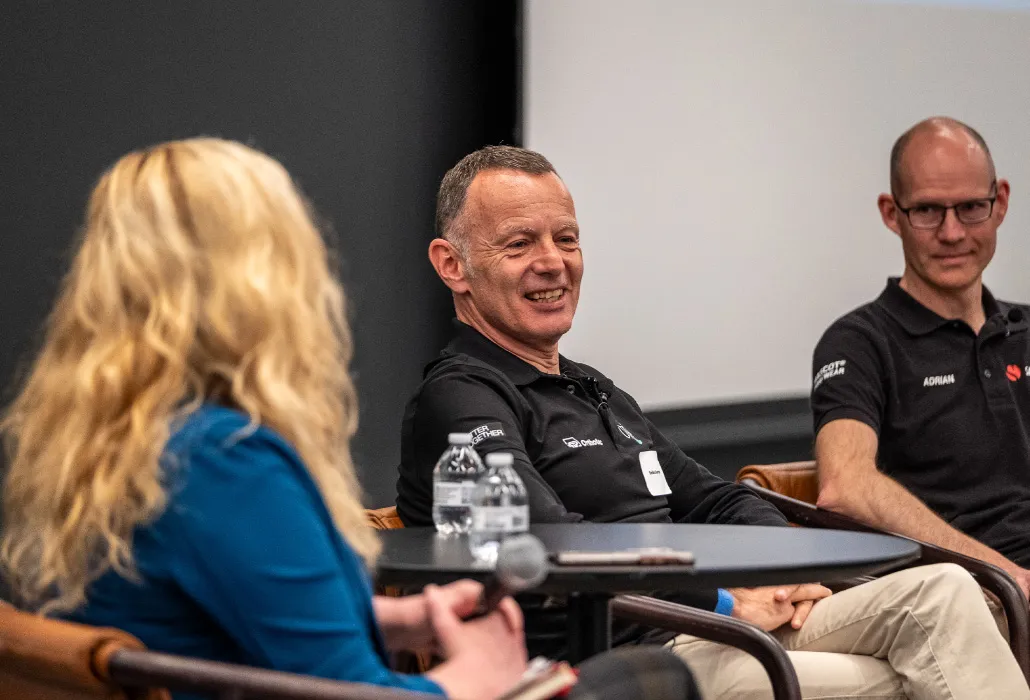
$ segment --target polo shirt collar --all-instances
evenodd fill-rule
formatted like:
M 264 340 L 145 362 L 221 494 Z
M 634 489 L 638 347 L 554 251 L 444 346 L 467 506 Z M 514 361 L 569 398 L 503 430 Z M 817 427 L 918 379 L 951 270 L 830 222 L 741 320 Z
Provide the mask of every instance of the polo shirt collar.
M 875 302 L 880 305 L 912 335 L 924 335 L 932 332 L 945 325 L 951 323 L 953 319 L 946 319 L 923 305 L 900 286 L 900 277 L 890 277 L 884 290 Z M 986 319 L 1008 313 L 1011 306 L 1002 302 L 998 302 L 985 285 L 982 289 L 982 301 Z M 1021 311 L 1018 320 L 1026 324 Z M 1008 321 L 1017 321 L 1010 317 Z
M 527 385 L 540 378 L 556 376 L 547 374 L 496 344 L 472 327 L 454 318 L 452 324 L 455 330 L 454 337 L 447 347 L 447 351 L 458 354 L 465 354 L 488 364 L 500 370 L 517 386 Z M 579 375 L 579 367 L 559 354 L 559 365 L 563 372 L 569 370 Z

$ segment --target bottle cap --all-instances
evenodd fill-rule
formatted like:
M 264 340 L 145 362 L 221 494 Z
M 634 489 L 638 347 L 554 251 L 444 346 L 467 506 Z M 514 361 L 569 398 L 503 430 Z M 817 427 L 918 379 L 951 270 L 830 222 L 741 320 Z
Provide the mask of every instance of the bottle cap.
M 450 433 L 448 436 L 448 441 L 451 446 L 463 446 L 471 444 L 471 433 Z
M 513 466 L 514 462 L 513 454 L 506 452 L 494 452 L 486 455 L 485 460 L 486 467 L 498 467 Z

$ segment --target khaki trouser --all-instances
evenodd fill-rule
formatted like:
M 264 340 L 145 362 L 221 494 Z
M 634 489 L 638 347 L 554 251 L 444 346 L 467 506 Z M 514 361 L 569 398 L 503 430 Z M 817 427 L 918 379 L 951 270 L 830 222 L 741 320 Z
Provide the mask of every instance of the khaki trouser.
M 773 632 L 789 653 L 806 699 L 839 698 L 890 698 L 923 700 L 988 698 L 992 700 L 1030 700 L 1027 684 L 977 584 L 965 570 L 951 563 L 908 569 L 841 592 L 817 603 L 800 631 L 785 626 Z M 771 685 L 763 668 L 753 657 L 734 648 L 682 634 L 668 645 L 689 664 L 705 700 L 771 698 Z

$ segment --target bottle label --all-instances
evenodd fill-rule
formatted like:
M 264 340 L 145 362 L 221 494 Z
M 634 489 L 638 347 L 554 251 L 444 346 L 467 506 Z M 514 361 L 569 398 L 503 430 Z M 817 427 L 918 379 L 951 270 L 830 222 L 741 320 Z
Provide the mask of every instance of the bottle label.
M 461 505 L 471 506 L 472 502 L 473 493 L 476 485 L 476 481 L 464 481 L 460 483 L 461 491 Z
M 466 490 L 466 482 L 437 482 L 434 486 L 434 505 L 445 507 L 455 507 L 469 504 L 471 493 Z
M 472 530 L 487 531 L 496 531 L 508 533 L 527 531 L 529 523 L 528 506 L 482 506 L 473 508 Z

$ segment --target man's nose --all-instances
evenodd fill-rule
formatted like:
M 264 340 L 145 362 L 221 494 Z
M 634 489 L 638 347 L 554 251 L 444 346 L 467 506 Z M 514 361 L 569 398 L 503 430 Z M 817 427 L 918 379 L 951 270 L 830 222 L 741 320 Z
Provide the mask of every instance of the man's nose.
M 944 214 L 944 218 L 938 230 L 937 236 L 941 241 L 952 243 L 961 241 L 966 235 L 965 225 L 958 219 L 954 209 L 947 209 Z
M 538 253 L 533 262 L 533 271 L 539 274 L 551 274 L 562 271 L 564 265 L 564 260 L 558 247 L 551 241 L 545 241 L 539 249 Z

